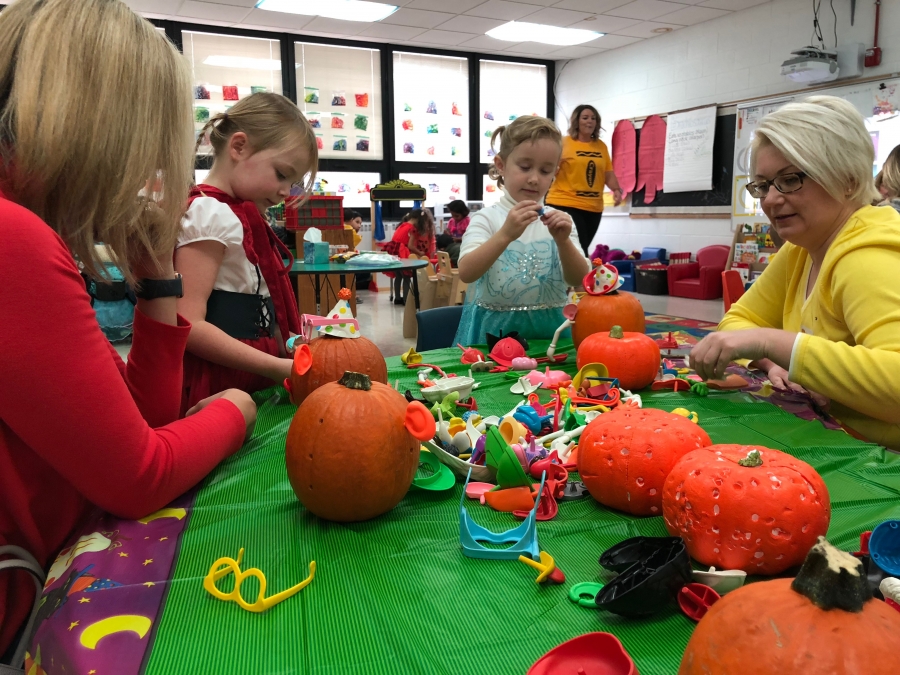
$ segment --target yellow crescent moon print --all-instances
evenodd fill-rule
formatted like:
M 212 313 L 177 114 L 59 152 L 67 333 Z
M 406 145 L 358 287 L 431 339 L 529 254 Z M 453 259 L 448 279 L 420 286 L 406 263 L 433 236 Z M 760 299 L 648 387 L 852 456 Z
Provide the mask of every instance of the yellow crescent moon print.
M 146 524 L 160 518 L 175 518 L 179 520 L 183 519 L 186 515 L 186 510 L 182 508 L 164 508 L 137 521 L 143 524 Z
M 80 636 L 81 645 L 94 650 L 101 639 L 109 635 L 121 632 L 132 631 L 142 638 L 146 635 L 151 626 L 151 620 L 145 616 L 135 615 L 115 615 L 94 623 L 86 627 Z

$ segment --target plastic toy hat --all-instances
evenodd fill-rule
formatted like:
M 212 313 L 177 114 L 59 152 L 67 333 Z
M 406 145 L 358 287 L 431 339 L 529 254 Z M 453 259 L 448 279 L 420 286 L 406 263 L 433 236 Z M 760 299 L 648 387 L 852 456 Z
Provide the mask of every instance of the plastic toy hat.
M 507 337 L 499 340 L 491 350 L 489 355 L 492 360 L 497 363 L 508 368 L 511 366 L 513 359 L 527 356 L 525 349 L 515 338 Z
M 601 265 L 592 269 L 583 279 L 583 285 L 587 293 L 591 295 L 601 295 L 611 293 L 615 291 L 623 285 L 624 279 L 620 278 L 617 269 L 610 265 Z
M 347 289 L 341 289 L 338 295 L 339 299 L 337 303 L 331 311 L 327 314 L 326 318 L 334 320 L 343 319 L 354 319 L 349 302 L 352 293 Z M 360 333 L 359 329 L 351 324 L 340 323 L 335 325 L 325 325 L 317 327 L 319 335 L 328 335 L 333 337 L 354 338 L 360 337 Z
M 263 612 L 294 595 L 307 586 L 314 579 L 316 568 L 316 561 L 309 562 L 310 574 L 305 580 L 290 588 L 270 597 L 266 598 L 265 593 L 267 586 L 266 578 L 262 571 L 255 567 L 241 572 L 240 565 L 245 551 L 242 547 L 239 551 L 237 560 L 227 557 L 222 557 L 213 563 L 203 582 L 204 589 L 217 599 L 224 601 L 234 601 L 244 610 L 256 613 Z M 240 589 L 243 582 L 249 576 L 255 577 L 259 584 L 258 596 L 255 602 L 251 604 L 246 602 L 241 595 Z M 224 593 L 216 587 L 215 582 L 231 573 L 235 575 L 234 589 L 228 593 Z

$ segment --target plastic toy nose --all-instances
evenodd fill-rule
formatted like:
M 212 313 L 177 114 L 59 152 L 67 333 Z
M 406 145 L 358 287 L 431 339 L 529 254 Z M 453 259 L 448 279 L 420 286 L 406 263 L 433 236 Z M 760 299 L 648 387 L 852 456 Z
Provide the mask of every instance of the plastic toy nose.
M 307 344 L 303 344 L 295 349 L 293 368 L 295 372 L 300 375 L 306 374 L 312 366 L 313 360 L 310 348 Z
M 436 426 L 434 418 L 430 411 L 419 401 L 413 401 L 408 404 L 404 426 L 410 433 L 415 438 L 420 441 L 430 440 L 434 437 L 436 430 Z

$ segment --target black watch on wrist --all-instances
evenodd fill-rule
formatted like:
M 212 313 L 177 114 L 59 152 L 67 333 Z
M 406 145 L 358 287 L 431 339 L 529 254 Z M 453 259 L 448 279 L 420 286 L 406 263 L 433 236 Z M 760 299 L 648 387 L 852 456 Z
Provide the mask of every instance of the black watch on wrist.
M 139 289 L 135 291 L 135 296 L 140 299 L 151 300 L 161 298 L 170 297 L 183 298 L 183 293 L 182 274 L 176 273 L 174 279 L 143 279 L 139 281 Z

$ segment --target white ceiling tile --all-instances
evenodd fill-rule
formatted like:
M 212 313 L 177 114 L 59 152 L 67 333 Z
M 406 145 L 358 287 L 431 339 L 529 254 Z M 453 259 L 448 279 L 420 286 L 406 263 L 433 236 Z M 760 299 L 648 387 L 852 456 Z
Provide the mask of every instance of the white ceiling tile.
M 699 3 L 702 7 L 707 7 L 734 11 L 738 11 L 769 2 L 769 0 L 705 0 Z
M 660 0 L 636 0 L 626 5 L 610 10 L 605 13 L 615 16 L 645 20 L 650 20 L 671 12 L 684 8 L 683 4 L 668 2 L 664 2 Z
M 357 36 L 361 37 L 369 36 L 370 37 L 391 40 L 404 41 L 409 40 L 423 33 L 425 29 L 418 27 L 411 27 L 386 24 L 380 22 L 371 24 Z
M 252 10 L 248 7 L 238 7 L 214 3 L 202 2 L 198 2 L 194 0 L 186 0 L 178 12 L 180 16 L 191 18 L 202 19 L 208 22 L 215 22 L 221 25 L 224 24 L 228 25 L 242 21 Z
M 606 49 L 614 49 L 626 46 L 640 41 L 642 38 L 618 35 L 610 35 L 608 34 L 589 44 Z
M 410 0 L 406 7 L 413 9 L 437 11 L 447 12 L 450 8 L 448 0 Z M 484 0 L 455 0 L 452 4 L 452 11 L 456 13 L 462 13 L 483 3 Z
M 559 49 L 559 45 L 549 45 L 540 43 L 528 42 L 524 42 L 504 51 L 505 54 L 513 54 L 535 58 L 540 58 L 551 52 Z
M 472 38 L 473 34 L 439 30 L 430 30 L 416 37 L 417 41 L 424 41 L 433 45 L 457 45 Z
M 215 0 L 218 4 L 222 4 L 234 6 L 239 7 L 244 7 L 249 9 L 254 7 L 260 0 Z M 157 4 L 155 0 L 153 4 Z
M 493 52 L 501 52 L 519 43 L 514 43 L 495 39 L 486 35 L 480 35 L 460 44 L 459 47 L 483 50 L 489 50 Z
M 148 15 L 167 16 L 172 14 L 176 14 L 181 5 L 184 0 L 126 0 L 125 4 L 134 11 L 143 15 Z
M 445 22 L 454 16 L 453 14 L 419 10 L 405 8 L 401 8 L 396 12 L 381 20 L 381 23 L 426 28 L 433 28 Z
M 705 7 L 689 6 L 669 14 L 664 15 L 659 19 L 668 23 L 683 25 L 694 25 L 729 14 L 729 11 Z
M 595 13 L 602 13 L 607 11 L 630 3 L 633 0 L 561 0 L 553 6 L 560 8 Z
M 346 35 L 356 35 L 372 24 L 370 22 L 365 22 L 347 21 L 317 16 L 303 28 L 305 30 Z
M 299 30 L 315 19 L 316 17 L 303 15 L 291 14 L 254 9 L 245 18 L 241 24 L 251 24 L 268 28 L 279 28 L 283 30 Z
M 583 12 L 579 12 L 570 10 L 560 9 L 554 7 L 542 9 L 535 13 L 527 15 L 524 20 L 533 23 L 544 24 L 562 27 L 566 27 L 582 21 L 586 18 L 593 15 Z
M 483 35 L 488 31 L 506 23 L 502 20 L 490 19 L 479 17 L 459 15 L 438 26 L 439 30 L 446 30 Z
M 639 23 L 639 20 L 619 17 L 615 17 L 608 15 L 599 15 L 595 17 L 589 17 L 582 21 L 571 25 L 570 27 L 594 31 L 604 33 L 613 33 L 621 29 L 629 27 Z
M 578 46 L 570 46 L 547 54 L 546 57 L 556 60 L 582 58 L 600 53 L 607 50 L 596 49 Z
M 520 19 L 539 10 L 539 7 L 516 2 L 509 2 L 505 0 L 487 0 L 489 1 L 465 12 L 466 15 L 476 16 L 507 21 L 512 21 Z
M 661 33 L 654 33 L 653 30 L 664 28 L 670 28 L 674 31 L 684 27 L 683 26 L 650 21 L 645 21 L 633 26 L 623 29 L 617 31 L 615 34 L 633 37 L 644 38 L 649 38 L 656 37 Z

